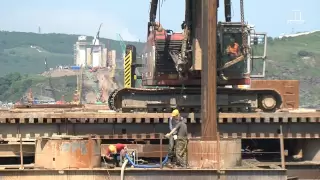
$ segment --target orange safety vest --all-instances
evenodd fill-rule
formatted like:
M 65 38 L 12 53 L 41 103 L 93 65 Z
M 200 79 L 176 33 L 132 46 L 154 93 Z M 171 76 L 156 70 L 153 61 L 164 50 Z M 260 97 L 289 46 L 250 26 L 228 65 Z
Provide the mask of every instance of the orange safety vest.
M 230 44 L 229 47 L 228 45 L 227 52 L 235 55 L 238 55 L 239 49 L 239 44 L 238 43 L 234 43 L 234 45 L 232 48 Z

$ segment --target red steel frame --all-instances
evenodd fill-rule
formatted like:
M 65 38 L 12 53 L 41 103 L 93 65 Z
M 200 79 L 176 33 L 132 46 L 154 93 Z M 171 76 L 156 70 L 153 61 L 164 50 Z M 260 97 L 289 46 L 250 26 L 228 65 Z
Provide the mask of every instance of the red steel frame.
M 188 79 L 184 80 L 178 78 L 178 73 L 164 74 L 160 73 L 156 74 L 153 71 L 155 70 L 153 66 L 154 61 L 153 56 L 148 55 L 148 59 L 146 63 L 146 72 L 142 74 L 142 84 L 145 86 L 170 86 L 193 85 L 201 85 L 201 75 L 200 71 L 196 71 L 191 74 Z M 160 31 L 153 31 L 148 38 L 147 45 L 144 49 L 145 54 L 152 54 L 152 46 L 154 46 L 156 41 L 182 41 L 184 37 L 182 33 L 174 33 L 170 35 L 164 30 Z M 250 85 L 251 83 L 250 74 L 244 74 L 244 78 L 238 79 L 218 80 L 218 85 Z

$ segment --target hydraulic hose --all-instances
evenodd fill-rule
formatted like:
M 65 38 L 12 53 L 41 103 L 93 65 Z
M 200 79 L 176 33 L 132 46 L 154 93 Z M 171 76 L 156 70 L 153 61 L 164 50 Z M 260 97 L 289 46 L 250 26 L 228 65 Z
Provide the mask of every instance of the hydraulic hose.
M 131 165 L 135 168 L 160 168 L 160 164 L 150 165 L 143 165 L 135 164 L 130 158 L 128 154 L 125 154 L 126 159 L 128 160 Z M 168 154 L 163 161 L 162 164 L 165 164 L 168 160 Z
M 122 165 L 121 170 L 121 180 L 124 180 L 124 171 L 127 165 L 129 159 L 125 159 Z

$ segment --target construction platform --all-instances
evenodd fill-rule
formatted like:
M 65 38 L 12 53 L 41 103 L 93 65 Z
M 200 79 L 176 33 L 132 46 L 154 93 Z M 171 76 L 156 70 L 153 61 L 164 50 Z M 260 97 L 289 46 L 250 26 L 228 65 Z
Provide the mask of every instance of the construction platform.
M 286 162 L 286 166 L 287 174 L 291 176 L 292 177 L 298 177 L 301 179 L 320 179 L 320 171 L 319 173 L 320 163 L 318 162 Z M 256 163 L 249 163 L 251 164 L 255 167 L 259 167 L 263 168 L 264 167 L 281 166 L 281 163 L 273 162 L 260 162 Z
M 72 135 L 84 135 L 93 134 L 98 136 L 102 139 L 123 138 L 133 139 L 137 137 L 146 138 L 157 139 L 156 133 L 168 133 L 168 120 L 171 115 L 170 113 L 117 113 L 103 110 L 99 111 L 78 110 L 72 109 L 22 109 L 4 110 L 0 111 L 0 138 L 4 139 L 9 138 L 17 138 L 19 133 L 25 138 L 33 139 L 40 136 L 48 136 L 65 134 Z M 292 111 L 269 113 L 218 113 L 218 119 L 219 131 L 221 138 L 263 139 L 272 139 L 279 138 L 279 130 L 281 126 L 283 132 L 284 138 L 291 139 L 303 138 L 316 139 L 320 138 L 320 110 L 296 110 Z M 201 127 L 201 114 L 197 113 L 181 113 L 187 120 L 190 136 L 195 138 L 200 137 Z
M 141 169 L 127 168 L 124 173 L 125 179 L 154 180 L 174 180 L 178 179 L 185 180 L 194 180 L 195 178 L 205 180 L 231 179 L 244 180 L 256 179 L 263 180 L 287 180 L 286 170 L 277 170 L 249 169 L 221 170 L 220 171 L 209 169 L 202 169 L 204 170 L 196 169 Z M 1 177 L 2 180 L 11 180 L 14 176 L 14 179 L 19 180 L 32 180 L 36 179 L 40 180 L 45 179 L 60 179 L 77 180 L 81 178 L 85 177 L 89 179 L 104 180 L 120 180 L 120 169 L 89 169 L 67 170 L 57 170 L 53 171 L 47 170 L 26 170 L 10 170 L 0 171 Z
M 34 156 L 35 141 L 39 138 L 48 138 L 61 135 L 82 136 L 90 135 L 93 139 L 111 140 L 142 141 L 146 142 L 151 141 L 158 141 L 163 139 L 163 134 L 168 132 L 168 123 L 171 113 L 117 113 L 105 110 L 91 110 L 78 108 L 50 109 L 39 109 L 16 109 L 0 111 L 0 138 L 3 144 L 0 148 L 0 157 L 12 157 L 19 158 L 20 147 L 25 151 L 22 155 L 26 158 Z M 221 139 L 280 139 L 279 128 L 282 127 L 284 138 L 289 139 L 306 138 L 315 139 L 320 137 L 318 130 L 320 127 L 320 112 L 316 110 L 297 110 L 293 111 L 270 113 L 220 113 L 218 116 L 218 121 Z M 125 172 L 126 178 L 139 179 L 146 179 L 151 176 L 154 179 L 172 179 L 181 176 L 185 179 L 194 179 L 194 175 L 203 179 L 217 179 L 221 178 L 230 179 L 240 176 L 238 179 L 287 179 L 286 173 L 295 174 L 294 168 L 288 168 L 288 172 L 282 169 L 271 169 L 265 166 L 259 168 L 248 167 L 229 170 L 197 169 L 136 169 L 128 168 Z M 89 175 L 95 179 L 119 179 L 120 169 L 101 169 L 53 170 L 44 170 L 32 169 L 31 165 L 26 164 L 23 171 L 17 169 L 19 165 L 11 168 L 4 165 L 1 174 L 3 179 L 18 175 L 20 179 L 32 179 L 39 176 L 49 178 L 66 178 L 70 179 L 85 175 Z M 196 113 L 181 113 L 187 119 L 189 135 L 189 139 L 199 139 L 201 136 L 201 115 Z M 142 145 L 137 144 L 134 149 L 139 149 L 139 145 L 142 150 L 139 154 L 148 158 L 159 157 L 158 153 L 154 153 L 155 149 L 162 152 L 164 156 L 167 146 L 164 144 L 151 145 L 146 144 Z M 101 145 L 101 154 L 103 154 L 106 145 Z M 310 167 L 302 173 L 310 174 Z M 150 153 L 140 154 L 140 153 L 149 151 Z M 317 146 L 318 142 L 315 142 L 314 146 Z M 315 158 L 309 158 L 317 160 L 318 156 Z M 319 175 L 315 171 L 314 175 Z
M 36 109 L 22 109 L 0 110 L 0 117 L 1 123 L 47 123 L 58 122 L 62 120 L 67 120 L 78 119 L 77 123 L 94 123 L 96 122 L 103 123 L 107 122 L 112 123 L 167 123 L 172 113 L 118 113 L 113 111 L 103 110 L 100 111 L 88 110 L 80 108 L 75 109 L 59 108 L 45 109 L 47 108 L 38 108 Z M 218 122 L 221 123 L 292 123 L 315 123 L 320 122 L 320 110 L 310 109 L 300 109 L 302 110 L 283 111 L 285 110 L 273 113 L 265 113 L 261 112 L 253 113 L 218 113 Z M 181 113 L 182 116 L 187 119 L 188 123 L 197 123 L 201 122 L 201 113 Z M 96 119 L 96 121 L 91 121 L 89 120 Z
M 81 177 L 86 176 L 91 179 L 120 179 L 120 174 L 124 173 L 125 179 L 177 179 L 175 178 L 192 179 L 196 178 L 207 179 L 250 179 L 287 180 L 286 170 L 279 167 L 275 168 L 263 168 L 256 166 L 241 165 L 240 148 L 239 140 L 231 141 L 191 141 L 188 145 L 188 162 L 191 168 L 169 168 L 159 165 L 155 168 L 155 162 L 161 162 L 165 163 L 166 160 L 163 161 L 163 153 L 155 160 L 148 162 L 137 163 L 138 157 L 142 157 L 140 153 L 136 153 L 134 157 L 130 157 L 131 152 L 138 152 L 140 148 L 128 147 L 128 156 L 135 160 L 130 160 L 131 165 L 121 172 L 121 167 L 110 168 L 103 155 L 106 145 L 102 145 L 100 139 L 94 139 L 89 136 L 82 137 L 76 136 L 57 136 L 53 138 L 45 138 L 47 137 L 38 138 L 35 144 L 34 163 L 25 163 L 23 159 L 26 151 L 27 153 L 31 149 L 25 149 L 20 143 L 20 157 L 20 163 L 8 165 L 1 165 L 0 168 L 1 179 L 10 179 L 14 176 L 17 179 L 53 178 L 66 179 L 78 179 Z M 206 151 L 198 151 L 203 148 Z

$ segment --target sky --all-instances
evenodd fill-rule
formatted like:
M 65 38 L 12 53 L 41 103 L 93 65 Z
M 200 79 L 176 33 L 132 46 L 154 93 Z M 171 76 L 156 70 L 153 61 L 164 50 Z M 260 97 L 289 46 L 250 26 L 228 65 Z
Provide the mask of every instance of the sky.
M 40 25 L 42 33 L 63 33 L 95 36 L 100 23 L 103 23 L 100 34 L 101 37 L 117 39 L 117 34 L 121 34 L 122 38 L 129 41 L 136 40 L 146 41 L 146 36 L 150 0 L 50 0 L 12 0 L 0 2 L 2 7 L 0 13 L 0 30 L 10 31 L 37 32 Z M 320 22 L 318 19 L 318 7 L 320 7 L 320 0 L 314 0 L 244 0 L 245 20 L 251 24 L 255 25 L 257 32 L 267 32 L 269 36 L 275 37 L 283 33 L 287 34 L 293 32 L 320 30 Z M 181 31 L 181 23 L 184 18 L 184 4 L 185 0 L 165 0 L 161 6 L 161 12 L 160 21 L 164 28 L 176 31 Z M 240 21 L 240 0 L 233 0 L 232 6 L 233 18 L 234 21 Z M 303 23 L 288 24 L 288 20 L 294 20 L 294 10 L 301 11 Z M 220 1 L 221 6 L 218 11 L 218 19 L 224 21 L 223 0 Z

